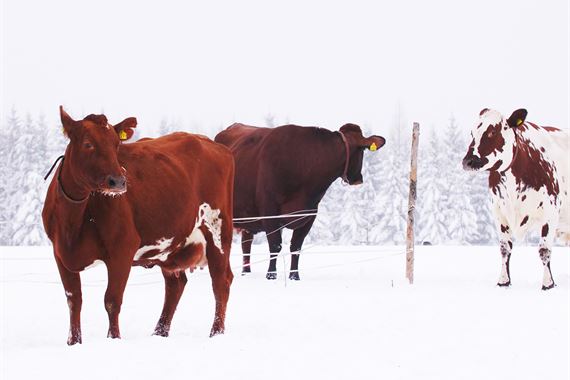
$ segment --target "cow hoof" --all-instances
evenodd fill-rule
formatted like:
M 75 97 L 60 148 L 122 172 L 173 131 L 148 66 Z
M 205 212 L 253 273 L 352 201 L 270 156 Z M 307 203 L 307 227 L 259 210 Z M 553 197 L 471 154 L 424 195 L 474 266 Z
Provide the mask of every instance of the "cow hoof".
M 155 330 L 152 335 L 155 336 L 165 337 L 165 338 L 169 336 L 169 332 L 164 330 Z
M 212 328 L 212 329 L 209 336 L 211 338 L 217 335 L 221 335 L 224 334 L 224 329 L 222 328 Z
M 509 287 L 511 284 L 510 279 L 508 282 L 502 283 L 497 283 L 497 286 L 502 287 Z
M 245 274 L 251 273 L 251 269 L 248 265 L 248 267 L 243 267 L 242 271 L 242 275 L 247 275 Z
M 121 339 L 120 333 L 115 331 L 109 331 L 107 335 L 107 338 L 116 339 Z
M 289 279 L 291 280 L 298 281 L 300 280 L 300 277 L 298 272 L 291 272 L 289 275 Z
M 544 291 L 554 288 L 556 286 L 555 283 L 551 283 L 553 284 L 547 286 L 543 285 L 542 288 L 543 292 Z
M 67 341 L 67 345 L 71 346 L 77 344 L 82 344 L 82 340 L 81 337 L 70 337 Z
M 267 273 L 266 275 L 266 279 L 271 280 L 273 280 L 277 279 L 277 274 L 275 273 Z

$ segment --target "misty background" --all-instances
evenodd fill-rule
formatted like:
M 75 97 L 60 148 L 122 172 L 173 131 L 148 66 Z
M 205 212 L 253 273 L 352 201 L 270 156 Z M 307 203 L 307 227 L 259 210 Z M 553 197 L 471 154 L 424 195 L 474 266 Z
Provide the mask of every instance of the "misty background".
M 356 1 L 346 2 L 322 1 L 212 1 L 206 2 L 160 1 L 100 1 L 96 2 L 1 0 L 1 90 L 0 153 L 3 158 L 0 185 L 0 245 L 46 244 L 40 217 L 46 185 L 42 177 L 65 146 L 57 114 L 60 103 L 77 120 L 91 113 L 105 113 L 112 124 L 132 115 L 138 118 L 137 136 L 155 136 L 179 129 L 211 136 L 236 121 L 265 127 L 283 124 L 316 125 L 335 130 L 346 122 L 359 123 L 367 132 L 386 136 L 388 144 L 377 153 L 365 152 L 364 185 L 353 189 L 335 182 L 321 204 L 319 216 L 308 239 L 312 242 L 354 244 L 398 244 L 404 242 L 411 122 L 421 122 L 420 157 L 418 179 L 418 242 L 481 244 L 496 242 L 485 175 L 462 172 L 459 162 L 467 147 L 469 133 L 481 108 L 494 108 L 507 115 L 521 106 L 529 110 L 529 121 L 568 129 L 569 11 L 567 0 L 537 1 Z

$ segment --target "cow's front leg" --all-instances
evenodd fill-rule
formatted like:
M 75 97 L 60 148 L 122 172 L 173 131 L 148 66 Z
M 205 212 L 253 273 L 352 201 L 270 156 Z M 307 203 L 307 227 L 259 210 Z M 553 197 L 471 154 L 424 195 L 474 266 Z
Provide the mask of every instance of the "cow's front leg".
M 500 251 L 502 264 L 501 265 L 501 273 L 497 285 L 503 287 L 510 286 L 511 282 L 510 275 L 510 269 L 509 267 L 511 254 L 513 245 L 512 240 L 511 230 L 509 226 L 505 224 L 500 224 Z
M 124 292 L 131 268 L 130 262 L 126 261 L 111 261 L 107 263 L 106 262 L 108 274 L 108 283 L 104 298 L 105 308 L 108 314 L 109 320 L 109 328 L 107 337 L 112 338 L 120 338 L 119 319 L 119 315 L 121 308 Z
M 243 256 L 243 260 L 242 275 L 251 272 L 250 261 L 250 256 L 251 250 L 254 234 L 248 231 L 244 230 L 241 235 L 241 243 Z
M 551 254 L 551 248 L 554 238 L 555 230 L 554 226 L 550 225 L 549 223 L 545 223 L 542 228 L 541 235 L 541 239 L 539 249 L 539 255 L 541 260 L 543 264 L 544 270 L 542 286 L 542 290 L 547 290 L 553 288 L 555 285 L 552 275 L 550 266 Z
M 79 273 L 69 272 L 56 256 L 56 261 L 67 299 L 67 303 L 69 308 L 70 318 L 70 324 L 67 345 L 73 345 L 82 342 L 80 316 L 82 305 L 82 296 L 80 276 Z
M 295 230 L 294 231 L 292 237 L 290 246 L 291 258 L 291 265 L 290 270 L 289 279 L 294 280 L 300 280 L 299 271 L 298 269 L 300 253 L 304 240 L 308 234 L 313 224 L 315 217 L 310 217 L 306 224 Z
M 276 258 L 280 252 L 282 248 L 282 238 L 281 231 L 279 226 L 274 226 L 269 230 L 265 230 L 270 232 L 267 233 L 267 238 L 269 246 L 270 254 L 270 258 L 268 270 L 266 276 L 267 280 L 272 280 L 277 279 L 276 264 L 277 259 Z

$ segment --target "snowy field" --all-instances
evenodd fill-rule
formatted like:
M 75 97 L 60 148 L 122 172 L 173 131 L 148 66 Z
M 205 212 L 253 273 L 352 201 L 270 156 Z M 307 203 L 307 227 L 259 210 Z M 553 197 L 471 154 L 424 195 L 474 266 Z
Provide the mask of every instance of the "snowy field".
M 404 277 L 403 247 L 311 247 L 302 258 L 300 265 L 302 282 L 284 282 L 283 261 L 279 261 L 279 281 L 265 281 L 266 262 L 255 264 L 251 275 L 242 277 L 236 268 L 228 310 L 225 335 L 208 339 L 214 312 L 213 297 L 207 270 L 192 274 L 175 316 L 169 339 L 150 336 L 161 310 L 163 299 L 163 281 L 158 269 L 133 268 L 125 295 L 121 317 L 122 341 L 106 339 L 107 317 L 103 305 L 106 276 L 105 268 L 100 266 L 83 273 L 83 345 L 67 347 L 68 312 L 65 297 L 49 247 L 0 247 L 1 281 L 1 345 L 0 378 L 5 379 L 164 379 L 168 378 L 225 379 L 569 379 L 569 320 L 570 248 L 555 248 L 551 265 L 557 288 L 547 292 L 541 291 L 542 269 L 536 248 L 516 246 L 511 260 L 512 288 L 496 288 L 500 261 L 497 247 L 417 247 L 415 285 L 409 286 Z M 240 247 L 234 244 L 233 262 L 237 267 L 241 259 Z M 267 245 L 254 246 L 254 252 L 263 253 Z M 253 262 L 267 259 L 262 255 L 254 257 Z

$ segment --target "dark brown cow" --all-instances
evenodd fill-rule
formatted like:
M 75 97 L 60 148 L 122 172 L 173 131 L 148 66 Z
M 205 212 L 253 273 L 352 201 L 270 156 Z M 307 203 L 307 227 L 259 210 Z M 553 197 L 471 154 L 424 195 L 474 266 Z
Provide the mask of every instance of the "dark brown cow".
M 231 153 L 224 147 L 202 136 L 179 133 L 129 144 L 121 144 L 119 139 L 126 140 L 132 136 L 137 119 L 129 118 L 114 126 L 109 125 L 104 115 L 90 115 L 80 121 L 75 121 L 60 107 L 61 119 L 65 133 L 70 139 L 65 155 L 50 184 L 43 211 L 44 228 L 53 244 L 55 258 L 64 287 L 70 312 L 70 328 L 68 344 L 81 343 L 80 315 L 82 300 L 80 272 L 94 264 L 104 262 L 108 272 L 108 284 L 104 300 L 109 319 L 108 337 L 120 338 L 118 319 L 124 291 L 132 265 L 160 266 L 165 280 L 165 299 L 162 313 L 154 331 L 155 335 L 168 336 L 172 317 L 187 281 L 185 271 L 209 265 L 216 303 L 215 316 L 210 336 L 224 332 L 225 310 L 233 277 L 229 263 L 232 234 L 232 200 L 234 165 Z
M 236 218 L 244 217 L 271 216 L 297 212 L 301 210 L 317 209 L 320 201 L 331 184 L 340 177 L 347 183 L 354 185 L 362 183 L 362 174 L 363 150 L 368 149 L 375 150 L 385 145 L 385 139 L 379 136 L 363 137 L 360 127 L 354 124 L 346 124 L 335 132 L 320 128 L 289 125 L 273 128 L 260 128 L 239 124 L 234 124 L 216 136 L 215 141 L 228 146 L 234 155 L 236 166 L 234 201 L 234 214 Z M 315 216 L 303 217 L 275 218 L 243 223 L 234 223 L 235 227 L 242 229 L 243 273 L 250 272 L 250 254 L 253 235 L 264 230 L 267 236 L 271 257 L 266 279 L 276 279 L 276 255 L 280 252 L 282 240 L 281 229 L 285 227 L 294 230 L 291 241 L 290 252 L 297 252 L 292 255 L 289 279 L 299 280 L 298 264 L 300 251 L 304 240 L 311 229 Z

